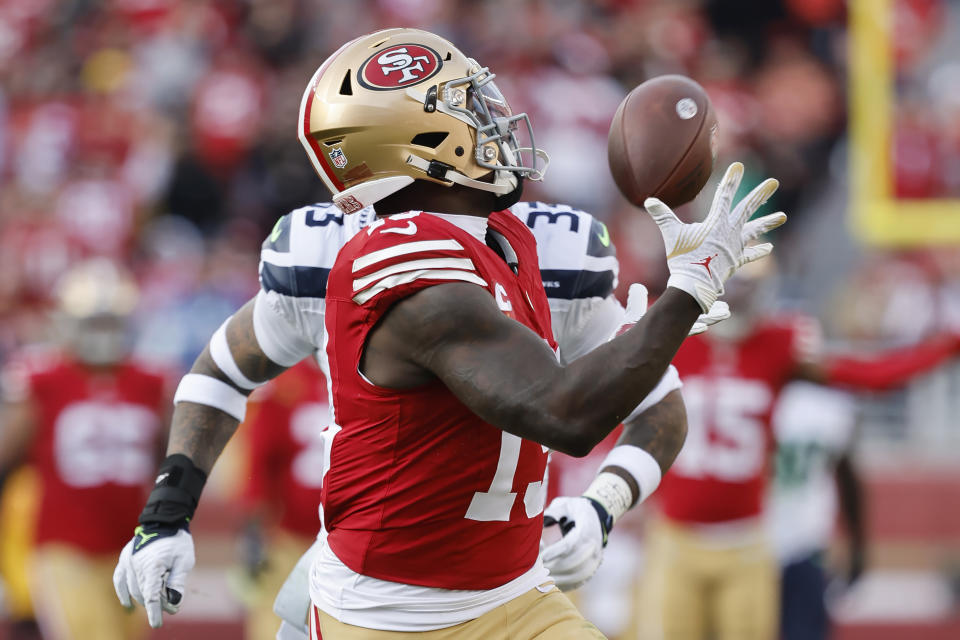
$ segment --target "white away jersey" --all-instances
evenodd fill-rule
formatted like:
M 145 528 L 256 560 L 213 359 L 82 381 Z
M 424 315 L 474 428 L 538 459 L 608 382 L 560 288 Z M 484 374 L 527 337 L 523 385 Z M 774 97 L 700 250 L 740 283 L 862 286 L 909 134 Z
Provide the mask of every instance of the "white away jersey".
M 265 353 L 277 363 L 290 366 L 323 346 L 325 297 L 328 274 L 341 247 L 360 230 L 376 218 L 370 206 L 357 213 L 345 215 L 331 203 L 321 203 L 298 209 L 280 219 L 263 245 L 260 266 L 261 290 L 255 315 L 257 336 Z M 622 323 L 623 309 L 612 295 L 617 283 L 618 265 L 606 226 L 588 213 L 563 205 L 521 202 L 510 210 L 531 229 L 537 241 L 541 274 L 551 310 L 554 333 L 564 362 L 575 359 L 610 339 Z M 270 320 L 267 307 L 285 320 L 289 327 L 276 328 Z
M 834 472 L 837 459 L 851 447 L 857 421 L 857 412 L 854 400 L 849 394 L 806 382 L 792 382 L 782 392 L 773 416 L 773 423 L 777 449 L 775 472 L 767 507 L 768 520 L 776 552 L 783 562 L 789 562 L 829 547 L 837 514 L 837 499 Z

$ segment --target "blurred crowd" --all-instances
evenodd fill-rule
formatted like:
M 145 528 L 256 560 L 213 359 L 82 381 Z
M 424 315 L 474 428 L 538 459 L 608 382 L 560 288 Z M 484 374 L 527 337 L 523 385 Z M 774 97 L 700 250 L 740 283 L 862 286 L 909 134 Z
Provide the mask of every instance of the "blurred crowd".
M 780 197 L 787 208 L 825 171 L 824 158 L 842 131 L 843 111 L 837 66 L 842 3 L 756 2 L 750 12 L 723 2 L 546 1 L 519 3 L 504 1 L 381 0 L 374 2 L 303 0 L 194 1 L 190 0 L 9 0 L 0 5 L 0 217 L 0 357 L 23 344 L 42 339 L 49 294 L 56 279 L 77 261 L 90 256 L 106 256 L 132 267 L 143 290 L 142 354 L 178 369 L 187 365 L 216 324 L 254 290 L 257 244 L 276 218 L 291 208 L 327 197 L 293 135 L 300 95 L 314 68 L 346 38 L 389 25 L 424 25 L 443 34 L 496 71 L 516 110 L 530 110 L 540 144 L 554 155 L 551 178 L 534 196 L 581 206 L 624 227 L 625 278 L 663 278 L 655 235 L 616 197 L 604 159 L 608 122 L 626 89 L 655 74 L 677 72 L 695 75 L 707 86 L 720 113 L 726 153 L 746 160 L 755 170 L 777 174 L 785 185 Z
M 187 365 L 219 321 L 255 290 L 257 245 L 276 218 L 292 208 L 328 197 L 292 133 L 303 87 L 317 65 L 344 40 L 381 27 L 404 25 L 427 27 L 447 37 L 494 70 L 514 109 L 530 111 L 539 144 L 554 158 L 548 181 L 528 191 L 529 198 L 568 202 L 610 222 L 622 259 L 621 284 L 643 279 L 655 293 L 666 278 L 656 228 L 620 198 L 610 180 L 605 155 L 607 125 L 627 89 L 656 74 L 683 73 L 698 79 L 710 93 L 721 124 L 721 164 L 739 158 L 753 174 L 778 176 L 782 185 L 774 204 L 793 216 L 780 241 L 794 274 L 822 256 L 810 252 L 808 220 L 829 215 L 817 198 L 844 181 L 846 8 L 842 0 L 596 0 L 476 1 L 418 0 L 4 0 L 0 9 L 0 359 L 22 345 L 44 339 L 49 293 L 55 280 L 80 259 L 103 255 L 132 268 L 142 289 L 140 355 L 178 370 Z M 942 0 L 897 1 L 898 103 L 894 161 L 897 192 L 912 197 L 955 196 L 960 120 L 954 32 L 960 13 Z M 815 313 L 838 298 L 865 300 L 829 314 L 842 336 L 908 341 L 936 327 L 960 323 L 960 265 L 948 253 L 871 254 L 841 267 L 853 271 L 848 283 L 816 303 Z M 903 314 L 923 298 L 936 301 L 922 327 Z M 844 197 L 827 199 L 834 226 L 843 226 Z M 696 217 L 704 204 L 696 202 L 681 214 Z
M 733 159 L 746 162 L 748 187 L 769 174 L 782 182 L 769 211 L 785 210 L 792 220 L 776 235 L 781 303 L 821 317 L 831 338 L 851 347 L 914 343 L 941 329 L 960 329 L 960 253 L 953 248 L 876 249 L 859 245 L 847 225 L 847 3 L 843 0 L 185 0 L 0 0 L 0 369 L 25 347 L 57 338 L 50 317 L 56 284 L 72 267 L 99 256 L 131 271 L 141 292 L 135 313 L 136 357 L 175 375 L 188 368 L 219 324 L 257 290 L 257 251 L 276 219 L 291 209 L 329 198 L 296 138 L 295 128 L 302 91 L 318 65 L 342 43 L 362 33 L 393 26 L 421 26 L 447 37 L 494 72 L 514 111 L 529 112 L 539 146 L 548 150 L 553 161 L 545 183 L 530 184 L 524 198 L 578 205 L 608 223 L 620 258 L 620 292 L 640 280 L 656 295 L 667 277 L 659 231 L 649 218 L 621 199 L 609 175 L 606 154 L 608 124 L 626 92 L 653 75 L 688 74 L 707 88 L 720 122 L 720 169 Z M 960 22 L 960 4 L 946 0 L 895 0 L 895 127 L 890 156 L 895 194 L 904 198 L 960 198 Z M 310 440 L 294 428 L 284 441 L 268 430 L 260 441 L 252 425 L 253 475 L 279 483 L 296 443 Z M 281 393 L 262 396 L 257 411 L 272 428 L 278 411 L 295 424 L 293 402 Z M 255 529 L 247 541 L 246 570 L 254 577 L 266 568 Z M 677 212 L 688 220 L 702 215 L 713 193 L 710 185 L 702 196 Z M 301 535 L 311 536 L 312 516 Z

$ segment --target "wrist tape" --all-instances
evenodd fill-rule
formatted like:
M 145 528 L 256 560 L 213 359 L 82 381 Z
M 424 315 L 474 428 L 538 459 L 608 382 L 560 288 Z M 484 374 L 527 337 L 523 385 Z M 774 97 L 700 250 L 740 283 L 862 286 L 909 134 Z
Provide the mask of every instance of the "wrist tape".
M 171 525 L 188 529 L 188 524 L 193 516 L 208 475 L 195 466 L 189 458 L 182 454 L 173 454 L 165 459 L 160 466 L 154 487 L 138 520 L 143 525 L 152 524 Z
M 582 495 L 596 505 L 599 504 L 608 515 L 610 519 L 605 522 L 601 513 L 601 521 L 604 525 L 606 535 L 616 522 L 633 505 L 633 495 L 630 487 L 626 480 L 616 474 L 608 472 L 600 472 Z
M 607 467 L 616 466 L 627 472 L 636 482 L 640 490 L 640 495 L 635 497 L 635 504 L 642 503 L 656 490 L 662 480 L 662 472 L 659 464 L 650 453 L 639 447 L 632 445 L 620 445 L 613 448 L 600 466 L 601 470 Z

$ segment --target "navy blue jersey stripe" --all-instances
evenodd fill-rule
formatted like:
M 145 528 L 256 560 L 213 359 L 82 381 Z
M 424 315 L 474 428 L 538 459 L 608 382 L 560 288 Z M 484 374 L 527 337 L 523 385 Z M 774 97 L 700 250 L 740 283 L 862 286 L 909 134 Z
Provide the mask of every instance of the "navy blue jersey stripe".
M 553 270 L 541 269 L 541 276 L 546 294 L 548 298 L 569 300 L 596 297 L 606 297 L 612 293 L 615 279 L 613 271 Z
M 263 261 L 260 276 L 261 286 L 267 291 L 275 291 L 283 295 L 298 297 L 325 298 L 327 283 L 330 271 L 328 268 L 301 266 L 287 267 L 274 265 Z

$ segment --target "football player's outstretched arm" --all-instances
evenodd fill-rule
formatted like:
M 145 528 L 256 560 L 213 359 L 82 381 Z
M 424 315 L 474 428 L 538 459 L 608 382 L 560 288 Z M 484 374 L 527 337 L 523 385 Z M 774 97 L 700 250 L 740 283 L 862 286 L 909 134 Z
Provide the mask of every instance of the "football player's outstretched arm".
M 917 344 L 878 353 L 856 357 L 831 356 L 802 361 L 796 364 L 793 377 L 821 384 L 841 386 L 859 390 L 884 391 L 908 384 L 912 379 L 935 368 L 951 358 L 955 358 L 960 350 L 960 336 L 954 333 L 946 333 L 935 336 Z
M 572 455 L 585 455 L 635 408 L 658 381 L 701 311 L 694 298 L 677 289 L 668 289 L 646 317 L 622 335 L 564 367 L 544 341 L 522 325 L 504 316 L 489 293 L 474 285 L 456 283 L 429 287 L 396 304 L 369 338 L 363 361 L 364 373 L 375 383 L 389 388 L 421 383 L 411 370 L 422 369 L 439 377 L 458 398 L 484 419 L 502 429 Z M 382 354 L 389 354 L 388 361 L 398 360 L 397 366 L 383 366 Z
M 187 576 L 196 561 L 189 526 L 208 474 L 244 416 L 247 397 L 253 389 L 287 369 L 266 355 L 257 336 L 254 317 L 264 300 L 259 296 L 246 304 L 221 327 L 181 381 L 176 394 L 166 457 L 160 465 L 154 488 L 140 517 L 133 539 L 124 547 L 113 577 L 115 589 L 122 604 L 131 608 L 134 600 L 145 607 L 150 625 L 155 628 L 162 625 L 162 612 L 177 613 L 181 604 Z M 294 336 L 289 339 L 294 351 L 302 348 L 306 356 L 309 345 Z M 259 313 L 268 312 L 261 306 Z
M 369 379 L 379 386 L 401 388 L 425 383 L 431 374 L 441 379 L 455 395 L 481 417 L 504 430 L 578 457 L 586 454 L 640 403 L 656 384 L 699 315 L 709 310 L 723 290 L 723 284 L 741 265 L 769 254 L 772 244 L 748 246 L 750 242 L 786 221 L 786 215 L 778 213 L 747 221 L 778 187 L 775 180 L 765 180 L 734 207 L 733 201 L 744 167 L 735 162 L 727 171 L 718 188 L 709 215 L 702 223 L 684 224 L 660 200 L 648 199 L 647 209 L 662 231 L 671 275 L 666 292 L 643 319 L 626 332 L 565 367 L 561 365 L 547 345 L 530 330 L 504 316 L 486 290 L 470 284 L 452 283 L 426 288 L 397 303 L 370 334 L 360 366 Z
M 194 465 L 205 473 L 209 473 L 217 459 L 240 423 L 237 415 L 225 412 L 222 408 L 186 400 L 176 402 L 171 424 L 167 455 L 181 454 L 190 458 Z M 277 376 L 288 368 L 272 361 L 262 350 L 255 335 L 253 317 L 255 299 L 248 302 L 232 316 L 225 326 L 226 342 L 235 365 L 241 374 L 253 383 L 262 384 Z M 235 401 L 243 401 L 239 396 L 247 397 L 252 390 L 249 384 L 242 386 L 221 370 L 211 354 L 211 344 L 207 345 L 191 367 L 190 374 L 212 378 L 236 391 Z

